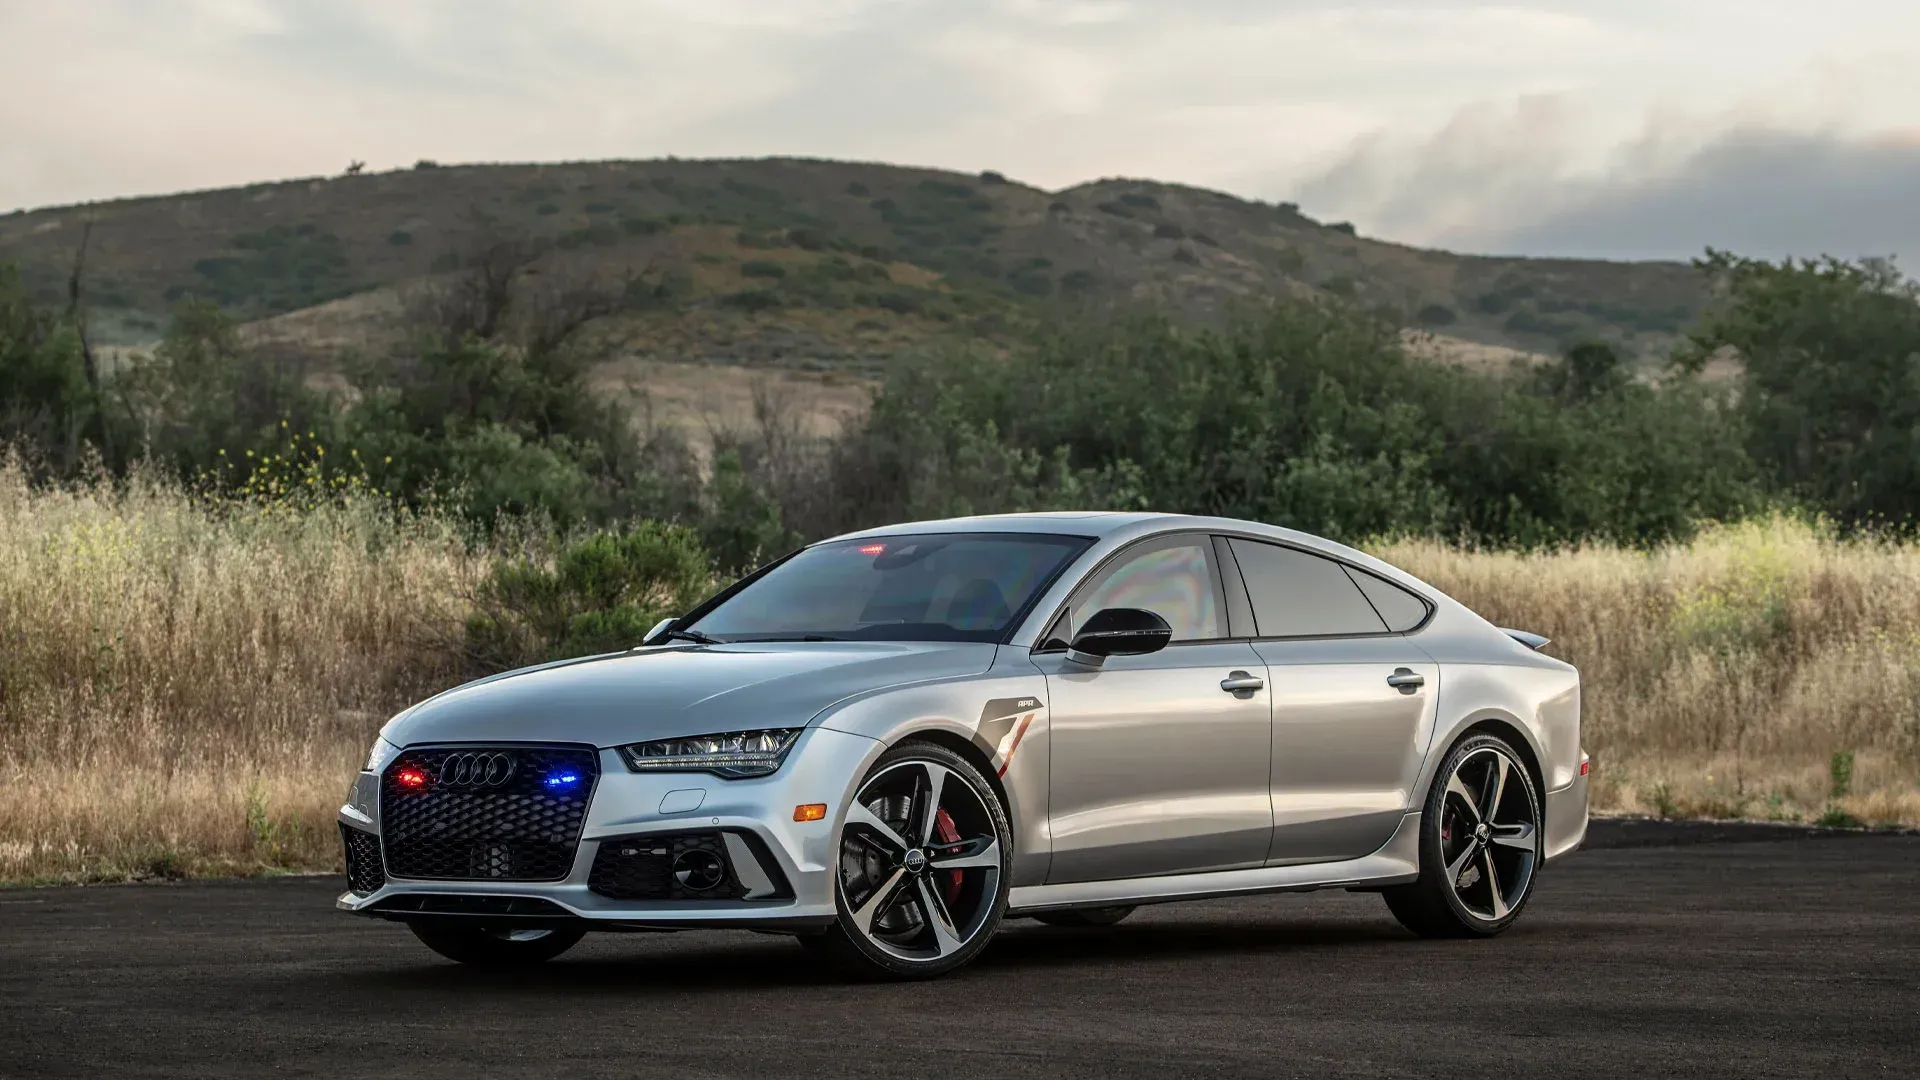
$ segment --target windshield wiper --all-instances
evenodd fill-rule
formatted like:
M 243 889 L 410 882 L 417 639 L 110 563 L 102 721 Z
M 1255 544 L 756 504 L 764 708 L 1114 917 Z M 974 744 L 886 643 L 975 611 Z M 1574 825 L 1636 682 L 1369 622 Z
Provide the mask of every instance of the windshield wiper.
M 720 639 L 696 630 L 680 629 L 670 629 L 662 632 L 661 637 L 668 640 L 683 640 L 705 645 L 716 645 L 725 643 Z

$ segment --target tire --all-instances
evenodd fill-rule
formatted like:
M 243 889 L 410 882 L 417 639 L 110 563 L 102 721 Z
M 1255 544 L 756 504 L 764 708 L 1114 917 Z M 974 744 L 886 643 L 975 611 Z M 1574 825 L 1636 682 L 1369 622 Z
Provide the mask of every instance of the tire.
M 409 928 L 420 941 L 442 956 L 460 963 L 485 967 L 509 967 L 533 965 L 553 959 L 577 944 L 586 933 L 582 928 L 563 928 L 517 929 L 474 926 L 438 920 L 415 920 L 408 923 Z
M 1135 906 L 1115 906 L 1111 907 L 1078 909 L 1039 913 L 1033 916 L 1038 921 L 1049 926 L 1069 928 L 1088 928 L 1113 926 L 1126 918 L 1135 910 Z
M 934 743 L 907 741 L 883 754 L 856 789 L 842 824 L 835 869 L 836 923 L 823 934 L 801 938 L 806 947 L 826 954 L 848 972 L 860 978 L 921 979 L 945 974 L 970 962 L 987 945 L 1005 914 L 1010 870 L 1011 832 L 1003 807 L 988 780 L 960 755 Z
M 1406 929 L 1427 938 L 1492 937 L 1516 921 L 1531 895 L 1544 854 L 1540 795 L 1523 760 L 1508 742 L 1490 734 L 1475 734 L 1459 742 L 1444 760 L 1423 807 L 1418 848 L 1420 872 L 1415 882 L 1382 890 L 1389 910 Z

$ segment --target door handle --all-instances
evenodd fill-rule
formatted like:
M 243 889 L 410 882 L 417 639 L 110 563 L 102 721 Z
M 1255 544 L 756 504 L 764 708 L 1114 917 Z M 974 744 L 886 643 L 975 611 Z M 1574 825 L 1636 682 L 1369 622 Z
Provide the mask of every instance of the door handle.
M 1388 685 L 1400 690 L 1404 694 L 1411 694 L 1425 683 L 1424 677 L 1408 668 L 1397 668 L 1386 680 Z
M 1223 691 L 1234 693 L 1248 693 L 1264 689 L 1264 680 L 1245 671 L 1237 670 L 1230 673 L 1228 678 L 1221 681 L 1220 686 Z

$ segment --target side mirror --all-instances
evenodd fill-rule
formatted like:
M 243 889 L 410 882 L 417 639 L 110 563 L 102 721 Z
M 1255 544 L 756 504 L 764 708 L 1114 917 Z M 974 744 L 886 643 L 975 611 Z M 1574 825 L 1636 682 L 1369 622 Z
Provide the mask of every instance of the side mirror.
M 643 638 L 641 644 L 643 646 L 652 644 L 658 636 L 668 629 L 677 621 L 677 617 L 669 617 L 660 620 L 651 628 Z
M 1150 654 L 1164 648 L 1171 640 L 1171 628 L 1165 619 L 1150 611 L 1128 608 L 1103 609 L 1089 618 L 1074 636 L 1069 646 L 1069 659 L 1088 666 L 1100 666 L 1107 657 Z

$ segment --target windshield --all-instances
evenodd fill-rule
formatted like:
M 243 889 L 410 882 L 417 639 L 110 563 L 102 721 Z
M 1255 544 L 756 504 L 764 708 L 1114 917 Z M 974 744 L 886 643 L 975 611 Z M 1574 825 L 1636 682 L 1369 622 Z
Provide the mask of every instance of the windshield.
M 998 642 L 1063 568 L 1092 543 L 1089 538 L 1045 535 L 1043 534 L 930 534 L 832 542 L 805 549 L 751 582 L 685 628 L 723 641 L 854 640 Z

